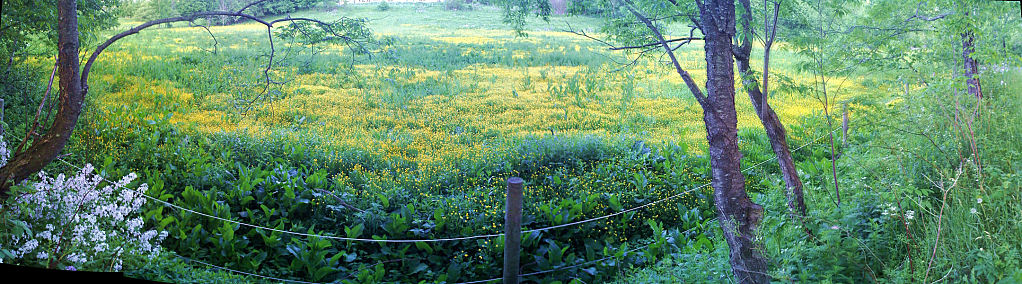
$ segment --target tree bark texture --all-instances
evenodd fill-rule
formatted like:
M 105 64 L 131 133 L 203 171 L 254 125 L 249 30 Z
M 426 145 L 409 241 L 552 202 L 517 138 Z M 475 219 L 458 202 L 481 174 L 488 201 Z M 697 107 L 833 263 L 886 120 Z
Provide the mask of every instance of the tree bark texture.
M 5 196 L 9 193 L 10 186 L 25 179 L 31 174 L 39 171 L 53 160 L 64 148 L 78 120 L 84 100 L 84 94 L 79 74 L 79 37 L 77 15 L 77 0 L 58 0 L 58 53 L 59 99 L 59 108 L 50 130 L 45 133 L 22 153 L 15 153 L 15 157 L 6 165 L 0 169 L 0 195 Z
M 707 105 L 711 108 L 704 108 L 704 121 L 706 127 L 712 173 L 712 184 L 714 188 L 714 200 L 723 234 L 730 247 L 730 261 L 734 275 L 739 283 L 769 283 L 771 278 L 766 274 L 767 262 L 760 252 L 760 248 L 755 239 L 755 233 L 763 215 L 763 207 L 752 202 L 745 190 L 745 179 L 740 167 L 741 154 L 737 142 L 737 116 L 735 107 L 734 67 L 732 39 L 735 35 L 735 8 L 733 0 L 709 0 L 700 5 L 700 26 L 706 37 L 705 44 Z
M 788 206 L 794 216 L 800 220 L 807 214 L 803 196 L 803 185 L 797 172 L 786 138 L 786 131 L 776 114 L 770 106 L 762 103 L 764 99 L 764 94 L 757 88 L 749 88 L 747 92 L 757 114 L 758 115 L 768 137 L 773 151 L 777 157 L 777 160 L 787 189 L 786 194 L 788 201 Z M 739 62 L 739 68 L 748 68 L 748 63 L 743 63 Z M 743 75 L 749 70 L 740 70 Z
M 786 130 L 767 100 L 766 95 L 760 90 L 751 74 L 750 64 L 752 45 L 751 36 L 752 32 L 751 23 L 752 12 L 750 0 L 739 0 L 745 12 L 742 19 L 742 25 L 743 31 L 742 44 L 737 50 L 735 55 L 739 72 L 744 80 L 743 84 L 768 137 L 772 149 L 776 156 L 786 187 L 787 204 L 792 216 L 798 221 L 804 225 L 804 218 L 807 214 L 803 196 L 803 185 L 797 172 L 786 137 Z M 767 40 L 766 49 L 764 53 L 763 90 L 767 90 L 769 58 L 769 48 L 773 41 L 772 34 Z M 774 23 L 776 27 L 777 11 L 779 5 L 775 5 Z

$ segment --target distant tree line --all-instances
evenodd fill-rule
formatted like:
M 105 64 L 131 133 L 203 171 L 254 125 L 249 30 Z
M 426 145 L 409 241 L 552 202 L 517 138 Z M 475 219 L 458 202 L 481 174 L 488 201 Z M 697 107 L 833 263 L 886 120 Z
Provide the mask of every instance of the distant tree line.
M 150 20 L 191 14 L 203 11 L 237 11 L 256 0 L 121 0 L 120 11 L 120 16 L 145 20 Z M 304 9 L 313 8 L 325 3 L 331 3 L 335 1 L 319 0 L 271 0 L 260 2 L 247 9 L 248 12 L 257 17 L 266 16 L 281 15 Z M 226 25 L 238 22 L 242 18 L 222 16 L 206 17 L 210 25 Z

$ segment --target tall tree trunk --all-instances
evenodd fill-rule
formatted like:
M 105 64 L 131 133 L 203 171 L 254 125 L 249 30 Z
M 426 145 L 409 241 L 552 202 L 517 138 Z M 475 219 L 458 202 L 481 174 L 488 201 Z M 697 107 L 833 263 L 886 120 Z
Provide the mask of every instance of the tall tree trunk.
M 751 76 L 751 70 L 750 66 L 752 45 L 751 34 L 753 33 L 751 25 L 752 12 L 750 0 L 739 0 L 745 12 L 742 16 L 742 43 L 735 54 L 739 71 L 743 78 L 746 91 L 769 139 L 772 149 L 776 156 L 786 187 L 787 204 L 793 218 L 804 225 L 804 218 L 807 214 L 803 196 L 803 185 L 798 174 L 787 142 L 785 128 L 768 102 L 764 91 L 768 91 L 769 57 L 770 48 L 773 42 L 776 28 L 763 35 L 766 40 L 764 54 L 763 91 L 760 90 L 755 81 L 755 77 Z M 774 27 L 776 27 L 777 15 L 779 6 L 775 4 L 774 21 Z M 811 231 L 806 227 L 806 233 L 811 235 Z
M 982 92 L 979 78 L 975 78 L 979 74 L 978 67 L 978 63 L 972 56 L 975 50 L 974 43 L 975 38 L 974 33 L 970 30 L 961 34 L 963 46 L 964 76 L 965 74 L 967 85 L 967 90 L 969 94 L 974 96 L 978 99 L 982 99 Z
M 59 0 L 57 5 L 58 11 L 58 51 L 59 101 L 59 109 L 49 130 L 22 153 L 15 153 L 11 161 L 0 169 L 0 197 L 5 196 L 9 193 L 10 186 L 27 178 L 32 174 L 39 171 L 57 157 L 66 144 L 78 120 L 84 100 L 84 93 L 79 74 L 79 38 L 76 0 Z
M 735 108 L 734 67 L 732 38 L 736 35 L 734 0 L 708 0 L 700 8 L 700 26 L 706 37 L 704 46 L 707 65 L 707 104 L 709 108 L 704 110 L 704 120 L 707 131 L 715 203 L 724 237 L 730 247 L 730 261 L 734 275 L 739 283 L 769 283 L 771 278 L 766 274 L 767 262 L 760 252 L 760 247 L 754 240 L 759 223 L 762 219 L 763 207 L 751 201 L 745 189 L 745 179 L 740 167 L 741 154 L 737 142 L 737 116 Z
M 698 26 L 705 36 L 705 48 L 707 83 L 705 97 L 688 72 L 682 68 L 673 51 L 655 24 L 635 8 L 630 0 L 621 0 L 621 6 L 625 7 L 651 31 L 667 55 L 676 71 L 682 78 L 703 110 L 703 118 L 707 132 L 714 193 L 714 200 L 723 234 L 730 248 L 730 261 L 734 275 L 740 283 L 768 283 L 772 279 L 767 273 L 767 262 L 755 240 L 756 229 L 762 219 L 763 208 L 750 200 L 745 190 L 745 179 L 740 167 L 741 154 L 737 144 L 737 117 L 735 103 L 733 46 L 731 40 L 735 35 L 735 13 L 733 0 L 709 0 L 704 3 L 696 2 L 700 11 Z

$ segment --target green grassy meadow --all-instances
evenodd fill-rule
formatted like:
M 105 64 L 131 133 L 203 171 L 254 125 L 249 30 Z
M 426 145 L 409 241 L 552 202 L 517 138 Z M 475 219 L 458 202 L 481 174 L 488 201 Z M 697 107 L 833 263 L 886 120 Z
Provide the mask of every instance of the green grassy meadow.
M 330 44 L 312 46 L 277 37 L 271 79 L 283 84 L 263 84 L 269 49 L 265 27 L 250 23 L 200 28 L 182 24 L 149 29 L 120 41 L 103 53 L 93 69 L 86 110 L 65 152 L 72 163 L 91 163 L 111 177 L 136 171 L 152 197 L 201 213 L 284 231 L 358 239 L 437 239 L 502 233 L 506 179 L 517 176 L 526 180 L 522 226 L 528 229 L 555 226 L 610 214 L 689 191 L 678 198 L 608 219 L 523 235 L 522 273 L 555 271 L 523 277 L 529 283 L 663 283 L 728 281 L 727 248 L 716 223 L 709 168 L 701 109 L 676 73 L 656 57 L 638 60 L 585 37 L 565 32 L 569 27 L 599 37 L 599 18 L 552 16 L 549 22 L 529 17 L 524 38 L 502 22 L 498 7 L 472 5 L 470 10 L 448 11 L 440 4 L 391 4 L 387 11 L 369 4 L 323 8 L 292 15 L 328 20 L 343 16 L 366 19 L 375 39 L 364 55 L 349 46 Z M 769 99 L 787 129 L 793 153 L 807 187 L 806 197 L 819 239 L 805 239 L 786 217 L 783 183 L 767 139 L 742 87 L 738 85 L 739 136 L 748 188 L 769 213 L 763 225 L 766 254 L 777 259 L 775 274 L 792 282 L 855 282 L 866 278 L 839 278 L 870 265 L 885 275 L 912 278 L 922 264 L 885 263 L 902 256 L 904 236 L 878 233 L 903 230 L 885 211 L 897 198 L 878 185 L 904 184 L 891 178 L 901 172 L 954 174 L 943 166 L 893 170 L 899 156 L 877 147 L 884 136 L 906 149 L 933 149 L 917 137 L 885 127 L 939 119 L 910 118 L 901 110 L 928 104 L 933 96 L 901 96 L 899 87 L 876 83 L 875 74 L 830 79 L 828 106 L 812 94 L 781 87 Z M 440 242 L 376 243 L 297 236 L 225 222 L 148 202 L 144 222 L 169 233 L 161 257 L 127 268 L 129 276 L 172 282 L 276 282 L 228 273 L 177 256 L 250 273 L 300 281 L 358 283 L 456 283 L 501 277 L 503 237 Z M 1019 155 L 1018 108 L 985 116 L 976 124 L 986 126 L 980 141 L 989 168 L 1000 176 L 968 184 L 987 191 L 950 193 L 967 203 L 980 194 L 1002 216 L 1018 218 Z M 956 204 L 949 209 L 960 217 L 953 228 L 990 232 L 985 258 L 1018 266 L 1020 227 L 1007 221 L 969 220 L 972 205 Z M 800 58 L 782 46 L 772 53 L 771 69 L 785 85 L 811 84 L 812 74 L 795 71 Z M 833 133 L 843 160 L 839 169 L 847 206 L 833 209 L 829 133 Z M 695 42 L 676 51 L 697 82 L 704 81 L 703 46 Z M 990 88 L 994 102 L 1018 106 L 1019 82 L 1012 80 Z M 938 210 L 934 192 L 922 192 L 917 199 L 902 201 L 921 214 Z M 966 254 L 950 248 L 941 253 L 940 269 L 972 261 L 953 256 Z M 853 127 L 847 137 L 831 131 L 840 124 L 842 109 L 847 109 Z M 913 226 L 925 240 L 933 221 L 922 216 Z M 977 233 L 941 240 L 963 245 L 984 234 Z M 142 22 L 123 18 L 115 33 Z M 830 126 L 823 112 L 825 106 L 836 121 Z M 950 143 L 945 149 L 964 149 L 964 144 Z M 39 66 L 52 66 L 52 61 L 38 59 Z
M 204 29 L 184 25 L 148 30 L 116 44 L 97 61 L 87 118 L 70 147 L 77 159 L 143 172 L 156 196 L 182 206 L 246 222 L 285 230 L 352 237 L 437 238 L 500 233 L 503 227 L 504 179 L 515 175 L 526 179 L 525 227 L 536 228 L 592 218 L 660 199 L 709 182 L 701 112 L 679 78 L 657 61 L 647 60 L 622 68 L 631 59 L 589 39 L 563 31 L 568 20 L 574 29 L 596 30 L 598 20 L 579 17 L 530 20 L 526 37 L 518 37 L 500 21 L 500 11 L 492 6 L 457 12 L 430 5 L 397 5 L 385 12 L 368 5 L 302 14 L 327 20 L 341 16 L 369 18 L 369 29 L 391 43 L 379 45 L 370 56 L 354 54 L 343 46 L 310 47 L 280 43 L 294 60 L 280 61 L 271 76 L 288 83 L 271 87 L 269 99 L 253 106 L 244 103 L 257 95 L 268 48 L 265 31 L 250 23 L 210 28 L 216 43 Z M 316 240 L 264 232 L 153 206 L 149 216 L 171 235 L 165 243 L 169 251 L 243 271 L 311 280 L 395 281 L 440 279 L 451 283 L 495 276 L 502 252 L 499 239 L 399 246 Z M 645 219 L 682 231 L 712 219 L 708 186 L 670 202 L 661 203 L 627 216 L 529 236 L 524 245 L 525 259 L 548 259 L 525 267 L 525 272 L 563 267 L 605 256 L 626 243 L 633 246 L 650 239 L 651 228 Z M 772 100 L 792 133 L 792 144 L 805 145 L 816 132 L 801 126 L 817 120 L 822 104 L 801 94 L 781 94 Z M 748 164 L 771 157 L 748 100 L 740 97 L 742 136 L 748 139 Z M 678 52 L 699 79 L 702 46 L 695 44 Z M 544 282 L 567 277 L 589 268 L 579 267 L 532 278 Z M 776 66 L 790 65 L 791 56 L 779 51 Z M 752 176 L 749 187 L 762 191 L 767 182 Z M 694 242 L 708 238 L 701 232 L 677 237 Z M 850 82 L 846 97 L 867 90 Z M 358 213 L 338 205 L 341 200 L 365 211 Z M 295 255 L 292 247 L 307 247 L 309 255 Z M 561 257 L 549 254 L 551 248 L 568 248 Z M 384 276 L 360 274 L 382 268 Z M 596 280 L 614 276 L 603 273 L 589 276 Z M 656 258 L 653 252 L 630 261 Z M 612 265 L 600 269 L 618 271 L 624 266 Z

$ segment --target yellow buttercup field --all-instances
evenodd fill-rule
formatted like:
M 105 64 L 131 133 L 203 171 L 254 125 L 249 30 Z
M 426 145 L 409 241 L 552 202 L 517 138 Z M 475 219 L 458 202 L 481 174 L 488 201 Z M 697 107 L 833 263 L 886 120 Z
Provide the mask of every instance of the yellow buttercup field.
M 124 271 L 125 276 L 172 283 L 518 283 L 644 283 L 812 283 L 1019 282 L 1021 226 L 1022 82 L 1019 6 L 1000 1 L 820 0 L 816 1 L 378 0 L 62 0 L 54 1 L 5 1 L 0 32 L 0 62 L 0 137 L 0 195 L 0 263 L 85 271 Z M 81 60 L 98 56 L 76 76 L 67 49 L 80 43 Z M 766 118 L 768 136 L 748 94 L 776 111 Z M 46 85 L 58 49 L 61 71 L 52 91 Z M 90 73 L 84 89 L 61 88 Z M 91 52 L 104 41 L 114 43 L 101 54 Z M 695 102 L 699 90 L 710 98 Z
M 105 66 L 142 65 L 171 58 L 196 57 L 200 61 L 223 61 L 218 70 L 186 66 L 184 78 L 156 79 L 130 75 L 101 75 L 102 83 L 129 85 L 107 93 L 97 93 L 94 101 L 106 107 L 137 103 L 137 107 L 152 108 L 155 104 L 176 106 L 170 122 L 199 133 L 235 132 L 258 137 L 283 129 L 300 130 L 323 138 L 320 148 L 359 149 L 381 157 L 396 157 L 422 166 L 439 165 L 445 161 L 493 155 L 495 145 L 511 140 L 548 135 L 596 137 L 639 140 L 658 145 L 688 143 L 696 150 L 706 143 L 700 109 L 678 75 L 657 57 L 643 58 L 629 65 L 634 57 L 622 52 L 615 52 L 592 40 L 567 32 L 539 31 L 522 38 L 505 29 L 436 28 L 430 25 L 401 24 L 398 31 L 389 31 L 386 24 L 374 23 L 382 27 L 380 34 L 401 39 L 369 56 L 353 56 L 342 46 L 324 45 L 315 57 L 308 51 L 294 53 L 295 62 L 279 61 L 269 74 L 285 84 L 271 84 L 269 94 L 262 97 L 262 68 L 266 63 L 265 31 L 258 25 L 245 24 L 210 28 L 218 37 L 217 54 L 213 54 L 212 41 L 203 29 L 184 27 L 148 31 L 147 38 L 124 42 L 100 59 Z M 798 124 L 801 117 L 822 113 L 823 103 L 807 94 L 781 92 L 776 92 L 770 101 L 785 124 Z M 696 80 L 703 80 L 702 46 L 696 42 L 676 53 Z M 739 84 L 737 97 L 740 130 L 762 128 Z M 863 90 L 852 80 L 833 80 L 838 98 L 830 98 L 831 105 Z M 215 88 L 200 96 L 179 82 L 229 81 L 234 88 Z M 411 51 L 445 56 L 436 62 L 418 64 Z M 152 54 L 138 49 L 143 41 L 163 46 Z M 790 59 L 782 55 L 775 58 L 774 66 L 785 66 Z M 797 80 L 811 80 L 804 75 L 774 71 Z M 300 71 L 309 62 L 322 68 Z M 290 46 L 277 42 L 280 54 Z M 344 70 L 340 75 L 323 69 Z M 297 140 L 308 135 L 294 135 Z

